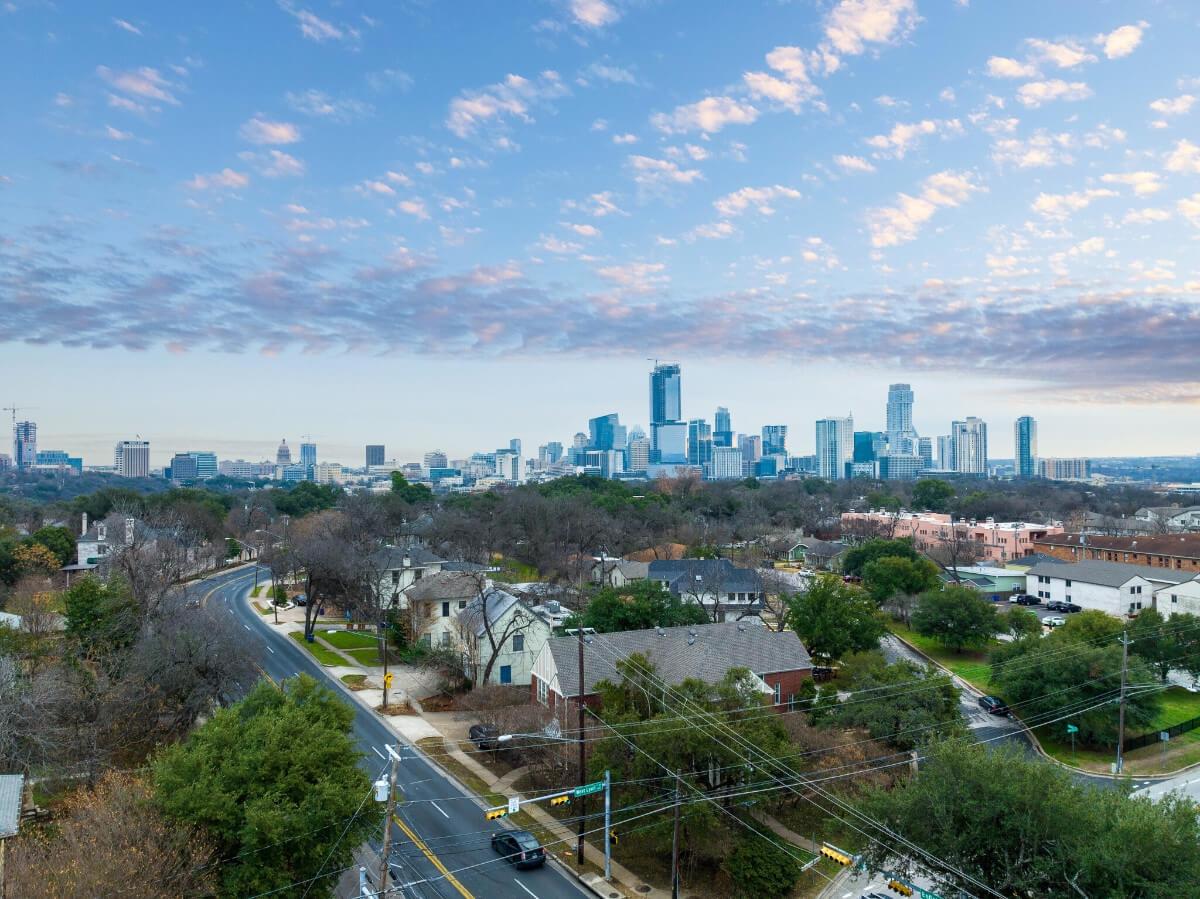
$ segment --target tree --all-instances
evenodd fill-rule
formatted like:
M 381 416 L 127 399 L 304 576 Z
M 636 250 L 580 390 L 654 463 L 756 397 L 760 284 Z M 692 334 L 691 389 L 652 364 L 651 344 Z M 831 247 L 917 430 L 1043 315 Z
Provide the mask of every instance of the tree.
M 947 512 L 955 494 L 954 486 L 943 480 L 935 478 L 925 478 L 917 481 L 913 487 L 911 506 L 915 509 L 919 509 L 937 513 Z
M 1074 781 L 1068 773 L 1010 746 L 984 746 L 948 740 L 929 747 L 919 772 L 895 790 L 870 789 L 861 804 L 862 811 L 933 855 L 1008 896 L 1079 897 L 1083 896 L 1158 897 L 1191 895 L 1200 879 L 1200 821 L 1195 803 L 1174 793 L 1155 802 L 1146 797 L 1131 798 L 1122 790 L 1100 790 Z M 890 844 L 871 842 L 864 850 L 869 866 L 893 867 L 898 863 Z M 971 886 L 942 869 L 932 872 L 946 895 Z
M 639 580 L 630 582 L 619 588 L 603 587 L 587 602 L 582 615 L 583 626 L 593 628 L 600 633 L 628 630 L 640 630 L 658 626 L 667 627 L 709 623 L 708 615 L 698 603 L 686 603 L 653 581 Z M 573 620 L 568 620 L 567 626 L 574 627 Z
M 8 895 L 39 899 L 78 895 L 101 896 L 136 896 L 151 899 L 173 899 L 210 896 L 217 879 L 214 848 L 197 829 L 168 820 L 155 806 L 148 783 L 128 774 L 112 771 L 105 774 L 93 790 L 80 789 L 63 803 L 52 829 L 23 834 L 11 844 L 7 877 Z
M 829 723 L 842 727 L 857 727 L 865 729 L 873 739 L 882 740 L 901 750 L 909 750 L 935 737 L 942 738 L 963 732 L 959 692 L 949 676 L 928 666 L 920 666 L 905 660 L 888 665 L 878 653 L 870 655 L 871 663 L 858 665 L 850 685 L 851 695 L 836 707 Z
M 912 628 L 921 635 L 931 637 L 956 652 L 969 648 L 984 647 L 1001 628 L 996 607 L 973 589 L 951 585 L 942 590 L 929 591 L 921 595 L 912 617 Z
M 1044 628 L 1037 614 L 1028 609 L 1014 607 L 1009 610 L 1006 615 L 1000 616 L 1001 623 L 1012 636 L 1017 639 L 1032 636 L 1040 636 Z
M 220 894 L 231 897 L 265 893 L 312 880 L 318 890 L 331 888 L 341 870 L 351 863 L 355 849 L 372 833 L 380 818 L 380 809 L 370 797 L 370 780 L 358 764 L 360 756 L 350 737 L 354 712 L 330 691 L 305 675 L 277 685 L 262 680 L 242 701 L 218 711 L 185 742 L 165 749 L 153 763 L 154 792 L 159 805 L 171 819 L 204 829 L 226 862 L 221 869 Z
M 76 544 L 74 534 L 66 527 L 46 526 L 37 530 L 30 536 L 30 540 L 34 543 L 45 547 L 51 551 L 57 559 L 60 567 L 69 564 L 75 556 Z
M 333 508 L 341 494 L 341 489 L 334 485 L 323 485 L 308 481 L 299 481 L 290 489 L 276 488 L 270 492 L 276 509 L 279 513 L 294 518 L 301 518 L 312 513 Z
M 863 585 L 878 605 L 882 606 L 897 596 L 913 596 L 934 589 L 939 583 L 937 566 L 925 559 L 896 556 L 883 556 L 867 563 L 862 569 Z
M 824 574 L 815 578 L 807 591 L 793 598 L 789 605 L 788 623 L 812 654 L 836 660 L 848 653 L 875 648 L 886 630 L 870 597 L 860 588 L 846 584 L 836 575 Z
M 393 471 L 391 475 L 391 492 L 409 505 L 427 504 L 432 502 L 433 496 L 431 489 L 423 484 L 410 484 L 401 472 Z
M 49 577 L 58 571 L 62 564 L 55 553 L 43 544 L 32 543 L 22 544 L 14 549 L 12 555 L 18 569 L 22 574 Z
M 725 861 L 725 869 L 734 883 L 736 896 L 742 899 L 757 899 L 768 896 L 785 896 L 790 894 L 802 872 L 794 853 L 775 843 L 773 839 L 754 836 L 748 836 L 739 840 L 734 850 Z
M 853 576 L 863 576 L 865 567 L 871 562 L 884 557 L 898 557 L 916 561 L 920 558 L 910 538 L 888 539 L 876 537 L 848 550 L 842 555 L 842 573 Z
M 66 618 L 66 634 L 77 642 L 85 656 L 131 646 L 137 634 L 138 620 L 137 609 L 124 582 L 116 577 L 105 583 L 94 577 L 87 576 L 78 579 L 63 595 Z

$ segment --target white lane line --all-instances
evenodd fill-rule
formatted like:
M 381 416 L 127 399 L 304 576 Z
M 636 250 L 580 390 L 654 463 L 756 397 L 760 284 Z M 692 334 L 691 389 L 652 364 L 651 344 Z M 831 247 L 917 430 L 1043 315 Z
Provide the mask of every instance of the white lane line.
M 268 649 L 269 653 L 270 651 L 273 655 L 275 651 L 269 645 L 265 647 Z
M 371 746 L 372 751 L 373 751 L 382 759 L 386 757 L 381 753 L 380 753 L 378 749 L 373 746 Z
M 243 624 L 242 624 L 243 627 L 248 631 L 252 630 L 247 625 Z
M 528 894 L 534 897 L 534 899 L 539 899 L 539 897 L 525 886 L 521 882 L 518 878 L 514 878 L 514 882 L 524 890 Z
M 451 817 L 438 805 L 436 801 L 431 800 L 430 804 L 448 819 Z

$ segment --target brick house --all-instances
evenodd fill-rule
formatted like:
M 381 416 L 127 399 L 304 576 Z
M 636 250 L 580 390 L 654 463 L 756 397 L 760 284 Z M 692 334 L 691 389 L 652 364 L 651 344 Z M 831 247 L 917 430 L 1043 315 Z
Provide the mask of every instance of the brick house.
M 1137 536 L 1098 536 L 1090 534 L 1069 534 L 1047 535 L 1036 541 L 1034 545 L 1037 551 L 1065 561 L 1099 561 L 1141 565 L 1158 568 L 1168 568 L 1176 571 L 1200 573 L 1200 535 L 1191 532 L 1165 535 Z
M 712 683 L 719 681 L 733 668 L 747 668 L 764 694 L 778 710 L 790 708 L 804 680 L 812 676 L 811 656 L 793 631 L 775 632 L 756 622 L 735 622 L 627 631 L 589 635 L 584 645 L 584 703 L 597 708 L 600 698 L 595 686 L 604 679 L 618 684 L 621 678 L 614 663 L 638 652 L 647 657 L 656 668 L 656 676 L 673 687 L 687 679 L 697 679 Z M 555 636 L 546 641 L 532 666 L 531 699 L 559 714 L 565 705 L 575 706 L 579 692 L 578 639 L 574 636 Z

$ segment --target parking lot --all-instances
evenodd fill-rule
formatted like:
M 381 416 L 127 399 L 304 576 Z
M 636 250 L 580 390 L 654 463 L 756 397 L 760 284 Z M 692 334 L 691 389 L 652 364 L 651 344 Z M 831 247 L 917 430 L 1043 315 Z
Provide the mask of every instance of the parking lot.
M 1070 616 L 1078 612 L 1055 609 L 1049 609 L 1044 602 L 1033 604 L 1020 604 L 1016 602 L 1015 598 L 997 603 L 1000 612 L 1005 613 L 1015 608 L 1021 608 L 1026 609 L 1036 614 L 1046 627 L 1046 619 L 1058 619 L 1069 620 Z

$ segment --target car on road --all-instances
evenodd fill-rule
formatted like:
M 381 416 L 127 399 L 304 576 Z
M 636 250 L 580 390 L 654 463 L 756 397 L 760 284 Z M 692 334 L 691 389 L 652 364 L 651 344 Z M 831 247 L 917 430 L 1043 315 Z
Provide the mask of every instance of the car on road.
M 480 750 L 491 750 L 498 749 L 500 745 L 498 741 L 499 732 L 496 727 L 480 723 L 472 726 L 468 732 L 469 740 Z
M 546 859 L 544 850 L 534 835 L 528 831 L 521 830 L 495 832 L 490 839 L 493 849 L 502 855 L 506 861 L 518 868 L 523 869 L 538 867 L 544 864 Z
M 1066 624 L 1066 618 L 1059 616 L 1050 616 L 1042 620 L 1043 625 L 1050 628 L 1054 628 L 1062 626 Z
M 1067 601 L 1056 601 L 1050 601 L 1045 604 L 1046 608 L 1051 611 L 1057 611 L 1070 613 L 1082 611 L 1081 606 Z
M 1037 598 L 1027 594 L 1017 594 L 1012 597 L 1011 602 L 1017 605 L 1028 606 L 1036 606 L 1040 604 L 1040 602 Z
M 979 697 L 978 702 L 981 707 L 990 714 L 1001 715 L 1007 715 L 1009 711 L 1007 707 L 1003 701 L 997 697 L 989 695 Z

